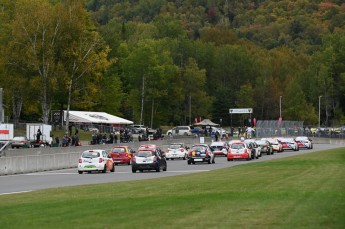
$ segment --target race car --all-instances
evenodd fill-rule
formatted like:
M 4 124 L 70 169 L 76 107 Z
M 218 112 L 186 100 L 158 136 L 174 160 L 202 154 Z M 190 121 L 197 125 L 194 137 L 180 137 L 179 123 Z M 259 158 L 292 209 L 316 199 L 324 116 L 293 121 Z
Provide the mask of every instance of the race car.
M 232 161 L 235 159 L 243 159 L 250 160 L 255 158 L 255 151 L 254 149 L 250 147 L 249 143 L 238 141 L 239 142 L 235 142 L 230 145 L 230 151 L 227 156 L 227 161 Z
M 84 151 L 79 159 L 78 164 L 78 173 L 81 174 L 84 172 L 92 173 L 90 172 L 95 171 L 101 171 L 102 173 L 106 173 L 106 171 L 116 172 L 115 171 L 115 164 L 113 160 L 108 154 L 105 150 L 101 150 L 97 149 L 95 150 L 88 150 Z
M 297 143 L 299 148 L 313 149 L 313 146 L 312 141 L 309 137 L 303 136 L 299 136 L 295 138 L 295 140 Z
M 216 142 L 212 142 L 210 146 L 211 150 L 212 149 L 215 156 L 224 156 L 226 157 L 228 153 L 229 149 L 229 145 L 225 142 L 220 141 Z
M 298 151 L 299 149 L 298 143 L 296 142 L 294 138 L 282 138 L 281 140 L 280 138 L 283 148 L 283 150 L 291 150 Z
M 187 151 L 185 145 L 182 143 L 173 143 L 171 144 L 170 144 L 166 150 L 166 151 L 165 155 L 167 160 L 171 159 L 172 160 L 177 159 L 181 159 L 186 160 L 187 156 Z
M 197 162 L 207 162 L 208 164 L 215 163 L 215 156 L 212 149 L 211 149 L 209 145 L 205 144 L 198 144 L 194 145 L 189 149 L 187 159 L 187 165 L 194 164 Z

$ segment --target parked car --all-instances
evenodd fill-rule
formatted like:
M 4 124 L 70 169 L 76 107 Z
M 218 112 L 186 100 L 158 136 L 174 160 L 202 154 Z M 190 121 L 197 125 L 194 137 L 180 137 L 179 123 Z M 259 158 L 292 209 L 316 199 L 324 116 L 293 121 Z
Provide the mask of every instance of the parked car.
M 192 135 L 191 128 L 188 126 L 177 126 L 173 128 L 169 130 L 168 130 L 166 134 L 170 136 L 175 135 L 179 135 L 188 136 Z
M 212 149 L 211 149 L 209 145 L 205 144 L 196 144 L 191 147 L 188 152 L 187 161 L 188 164 L 194 164 L 197 162 L 207 162 L 208 164 L 215 163 L 215 156 Z
M 162 171 L 160 170 L 167 171 L 167 164 L 166 159 L 162 152 L 157 146 L 153 145 L 145 145 L 147 146 L 139 147 L 139 148 L 132 158 L 132 172 L 135 173 L 138 169 L 141 173 L 144 170 L 156 170 L 154 171 L 159 172 Z
M 177 159 L 181 159 L 186 160 L 187 156 L 187 152 L 186 147 L 184 144 L 185 143 L 171 143 L 166 150 L 165 156 L 167 160 L 171 159 L 172 160 Z
M 210 146 L 213 151 L 214 155 L 216 156 L 220 155 L 218 156 L 224 156 L 226 157 L 228 153 L 229 149 L 229 145 L 225 142 L 220 141 L 216 142 L 212 142 Z
M 295 140 L 297 143 L 299 148 L 302 148 L 313 149 L 313 146 L 312 141 L 309 137 L 303 136 L 299 136 L 295 138 Z
M 291 150 L 298 151 L 299 149 L 298 143 L 296 142 L 294 138 L 283 138 L 281 139 L 282 145 L 284 150 Z
M 230 147 L 229 154 L 228 152 L 227 159 L 228 161 L 232 161 L 236 159 L 243 159 L 250 160 L 255 158 L 255 150 L 252 148 L 251 148 L 249 144 L 244 142 L 239 141 L 231 144 Z
M 203 135 L 204 134 L 204 130 L 202 128 L 198 127 L 194 127 L 191 129 L 191 133 L 194 135 Z
M 94 171 L 100 171 L 104 173 L 107 171 L 115 172 L 115 164 L 113 160 L 108 154 L 105 150 L 100 150 L 96 149 L 94 150 L 88 150 L 84 151 L 79 159 L 78 164 L 78 173 L 81 174 L 84 172 L 92 173 L 90 172 Z
M 264 153 L 267 155 L 273 155 L 274 153 L 273 148 L 269 141 L 265 140 L 256 140 L 255 142 L 260 146 L 261 150 L 261 154 Z
M 30 146 L 31 145 L 29 140 L 24 136 L 17 136 L 12 139 L 11 144 L 12 149 L 17 148 L 29 148 Z
M 133 134 L 137 134 L 144 133 L 146 131 L 147 127 L 143 125 L 129 125 L 129 127 L 131 130 Z
M 131 147 L 127 146 L 115 146 L 111 151 L 109 154 L 112 158 L 115 164 L 126 164 L 130 165 L 131 163 L 131 159 L 134 152 L 135 154 L 135 152 Z
M 219 134 L 219 136 L 224 137 L 227 135 L 229 136 L 230 134 L 230 132 L 222 128 L 212 127 L 211 128 L 211 135 L 214 134 L 216 134 L 217 131 Z

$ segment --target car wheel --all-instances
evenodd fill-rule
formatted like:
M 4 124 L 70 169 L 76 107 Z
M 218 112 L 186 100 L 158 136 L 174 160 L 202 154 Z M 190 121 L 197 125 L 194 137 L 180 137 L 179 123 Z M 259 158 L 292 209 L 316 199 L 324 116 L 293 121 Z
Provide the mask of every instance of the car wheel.
M 143 169 L 139 169 L 140 172 L 143 172 Z
M 174 158 L 171 158 L 171 160 L 174 160 Z
M 106 165 L 104 165 L 104 170 L 103 168 L 102 173 L 106 173 L 107 169 L 106 170 Z
M 82 174 L 84 172 L 82 171 L 78 171 L 79 174 Z
M 232 159 L 227 158 L 227 161 L 230 161 Z
M 192 161 L 192 164 L 195 164 L 195 161 Z
M 110 169 L 111 172 L 115 172 L 115 164 L 113 164 L 111 171 Z
M 88 171 L 88 174 L 91 174 L 91 171 Z

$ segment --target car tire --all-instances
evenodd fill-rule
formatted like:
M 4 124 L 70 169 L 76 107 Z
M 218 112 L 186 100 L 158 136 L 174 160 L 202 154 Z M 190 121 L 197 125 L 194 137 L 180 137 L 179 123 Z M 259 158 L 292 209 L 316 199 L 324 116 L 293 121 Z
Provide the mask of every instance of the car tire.
M 78 171 L 79 174 L 83 174 L 83 171 Z
M 115 164 L 113 164 L 111 171 L 110 169 L 111 172 L 115 172 Z
M 232 159 L 227 158 L 227 161 L 230 161 Z
M 104 166 L 104 170 L 103 168 L 102 173 L 106 173 L 107 169 L 105 164 Z
M 195 164 L 195 161 L 192 161 L 192 164 Z

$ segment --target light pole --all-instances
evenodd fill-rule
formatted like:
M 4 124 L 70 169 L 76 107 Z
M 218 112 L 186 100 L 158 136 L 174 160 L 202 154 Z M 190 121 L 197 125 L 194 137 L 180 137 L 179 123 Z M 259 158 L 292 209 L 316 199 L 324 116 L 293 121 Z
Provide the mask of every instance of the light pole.
M 319 119 L 318 126 L 320 129 L 320 109 L 321 97 L 324 97 L 320 95 L 319 98 Z
M 280 119 L 282 117 L 281 110 L 281 106 L 282 96 L 280 96 Z

